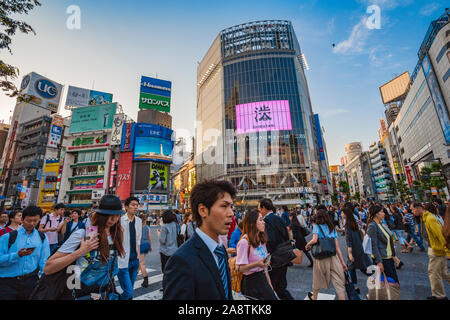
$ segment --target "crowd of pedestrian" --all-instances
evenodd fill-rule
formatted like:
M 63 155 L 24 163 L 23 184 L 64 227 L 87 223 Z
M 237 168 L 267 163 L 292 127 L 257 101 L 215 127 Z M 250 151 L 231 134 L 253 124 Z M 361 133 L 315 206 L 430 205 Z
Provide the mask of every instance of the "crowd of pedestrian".
M 405 202 L 383 204 L 372 202 L 355 203 L 345 202 L 338 206 L 312 205 L 276 208 L 270 199 L 261 199 L 257 207 L 244 210 L 232 209 L 237 190 L 227 181 L 205 181 L 197 184 L 191 192 L 191 210 L 184 212 L 166 210 L 160 217 L 138 212 L 139 199 L 131 196 L 123 201 L 114 195 L 106 195 L 91 211 L 75 209 L 69 211 L 64 204 L 57 204 L 52 212 L 44 212 L 36 206 L 0 213 L 0 300 L 51 299 L 132 300 L 139 271 L 143 277 L 142 288 L 149 285 L 145 258 L 152 250 L 151 225 L 156 223 L 163 280 L 163 299 L 188 300 L 200 299 L 209 300 L 255 299 L 260 300 L 294 300 L 288 289 L 287 270 L 295 264 L 300 264 L 305 255 L 313 272 L 311 291 L 306 295 L 309 300 L 317 300 L 320 290 L 333 287 L 339 300 L 360 299 L 361 289 L 358 285 L 358 269 L 364 279 L 377 276 L 368 271 L 374 265 L 385 286 L 389 284 L 400 290 L 401 286 L 398 274 L 405 264 L 398 254 L 407 255 L 417 250 L 428 256 L 428 274 L 432 295 L 427 299 L 438 300 L 447 299 L 443 281 L 450 283 L 450 275 L 447 270 L 447 261 L 450 257 L 450 207 L 440 200 L 425 203 Z M 67 285 L 73 273 L 77 278 L 72 287 Z M 117 291 L 114 279 L 118 279 L 122 292 Z M 340 237 L 345 237 L 345 241 L 338 242 Z M 396 251 L 396 243 L 402 250 Z

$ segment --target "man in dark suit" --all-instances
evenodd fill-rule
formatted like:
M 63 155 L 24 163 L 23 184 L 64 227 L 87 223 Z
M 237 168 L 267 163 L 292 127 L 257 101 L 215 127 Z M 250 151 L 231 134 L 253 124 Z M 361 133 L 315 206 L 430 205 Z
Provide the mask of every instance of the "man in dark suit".
M 232 184 L 226 181 L 207 181 L 198 184 L 194 187 L 190 198 L 193 217 L 197 225 L 194 235 L 175 252 L 168 261 L 164 271 L 163 282 L 163 300 L 232 300 L 231 277 L 228 262 L 228 257 L 225 248 L 219 239 L 219 235 L 227 235 L 229 230 L 233 215 L 232 206 L 236 191 Z
M 266 232 L 268 240 L 266 244 L 267 249 L 270 254 L 274 252 L 278 245 L 289 240 L 289 235 L 285 224 L 281 218 L 274 214 L 275 209 L 270 199 L 263 199 L 259 201 L 258 209 L 264 218 Z M 287 289 L 287 282 L 286 277 L 288 265 L 278 268 L 272 268 L 269 274 L 273 287 L 278 296 L 282 300 L 295 300 L 293 298 Z

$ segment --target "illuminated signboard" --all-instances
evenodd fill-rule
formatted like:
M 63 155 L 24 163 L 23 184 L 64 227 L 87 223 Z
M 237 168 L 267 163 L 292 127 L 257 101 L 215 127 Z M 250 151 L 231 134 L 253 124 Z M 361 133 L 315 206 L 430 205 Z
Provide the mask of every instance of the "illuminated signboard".
M 244 104 L 236 105 L 236 134 L 244 134 L 253 132 L 270 131 L 292 130 L 289 103 L 287 100 L 282 100 L 278 101 L 267 101 Z

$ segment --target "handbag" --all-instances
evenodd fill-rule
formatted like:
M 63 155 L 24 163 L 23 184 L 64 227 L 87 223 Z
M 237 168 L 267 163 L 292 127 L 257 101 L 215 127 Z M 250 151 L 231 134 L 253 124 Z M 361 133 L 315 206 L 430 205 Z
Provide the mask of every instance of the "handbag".
M 389 283 L 388 279 L 385 273 L 380 273 L 378 266 L 375 276 L 369 277 L 368 281 L 368 285 L 369 291 L 367 296 L 369 300 L 400 300 L 400 288 L 398 283 Z M 384 277 L 384 282 L 381 282 L 381 275 L 385 276 Z M 377 289 L 377 281 L 379 285 Z
M 314 258 L 319 259 L 323 259 L 331 257 L 336 255 L 336 250 L 335 239 L 331 238 L 326 238 L 324 233 L 320 225 L 318 225 L 318 226 L 324 237 L 325 238 L 318 238 L 318 239 L 317 243 L 312 246 L 311 252 Z
M 363 249 L 365 254 L 372 255 L 372 245 L 370 236 L 367 234 L 364 235 L 363 244 Z
M 32 292 L 29 299 L 32 300 L 73 300 L 73 291 L 68 288 L 67 284 L 68 278 L 72 275 L 66 271 L 70 266 L 75 264 L 72 264 L 53 274 L 49 275 L 43 274 Z
M 301 233 L 303 236 L 304 237 L 308 236 L 311 232 L 308 228 L 301 226 L 300 229 Z
M 177 244 L 179 248 L 183 243 L 184 243 L 185 239 L 184 235 L 179 232 L 179 226 L 177 222 Z
M 272 254 L 271 261 L 271 266 L 274 268 L 278 268 L 283 267 L 287 265 L 293 260 L 297 258 L 297 256 L 294 252 L 294 249 L 291 241 L 287 240 L 286 242 L 280 243 Z
M 358 294 L 355 289 L 354 284 L 351 282 L 350 277 L 347 271 L 344 272 L 345 278 L 345 287 L 348 299 L 351 300 L 361 300 L 360 296 Z

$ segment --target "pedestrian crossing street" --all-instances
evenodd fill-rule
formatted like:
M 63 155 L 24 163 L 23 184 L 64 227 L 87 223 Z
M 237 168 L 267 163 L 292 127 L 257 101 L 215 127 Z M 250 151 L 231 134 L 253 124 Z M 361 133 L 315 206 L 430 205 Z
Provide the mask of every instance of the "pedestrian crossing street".
M 141 273 L 139 273 L 136 279 L 134 286 L 134 295 L 133 300 L 161 300 L 163 295 L 162 291 L 159 290 L 162 289 L 162 285 L 163 275 L 160 270 L 150 269 L 152 268 L 147 268 L 148 280 L 149 287 L 143 289 L 142 285 L 143 281 L 143 277 Z M 119 293 L 122 293 L 123 291 L 120 286 L 120 284 L 117 277 L 115 279 L 116 288 Z

